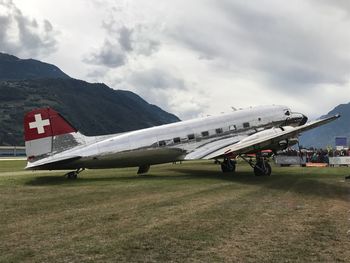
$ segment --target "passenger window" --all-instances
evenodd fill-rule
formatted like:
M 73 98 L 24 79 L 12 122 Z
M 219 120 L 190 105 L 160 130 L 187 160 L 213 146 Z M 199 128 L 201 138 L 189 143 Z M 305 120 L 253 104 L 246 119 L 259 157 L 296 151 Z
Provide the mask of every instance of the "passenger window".
M 229 128 L 230 131 L 236 130 L 236 128 L 237 130 L 236 125 L 230 125 Z
M 244 124 L 243 122 L 243 128 L 249 128 L 250 126 L 249 122 L 245 122 Z
M 223 129 L 221 128 L 217 128 L 216 130 L 216 134 L 220 134 L 223 133 Z
M 174 143 L 180 143 L 181 142 L 180 137 L 175 137 L 177 138 L 173 138 Z
M 187 134 L 188 140 L 194 140 L 195 139 L 195 135 L 193 134 L 189 134 L 188 136 Z
M 166 146 L 166 142 L 163 140 L 164 141 L 159 141 L 158 143 L 160 147 Z
M 202 132 L 201 133 L 202 137 L 205 137 L 209 136 L 209 132 L 208 131 L 204 131 Z

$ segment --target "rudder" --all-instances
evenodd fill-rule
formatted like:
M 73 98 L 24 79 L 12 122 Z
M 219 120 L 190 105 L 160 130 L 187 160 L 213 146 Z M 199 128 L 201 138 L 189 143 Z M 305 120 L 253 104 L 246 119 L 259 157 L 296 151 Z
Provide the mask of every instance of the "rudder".
M 63 151 L 78 145 L 82 142 L 78 139 L 82 137 L 74 127 L 57 112 L 50 108 L 40 108 L 27 113 L 24 118 L 24 135 L 25 139 L 26 153 L 28 160 L 39 159 L 46 156 L 51 153 L 56 152 Z

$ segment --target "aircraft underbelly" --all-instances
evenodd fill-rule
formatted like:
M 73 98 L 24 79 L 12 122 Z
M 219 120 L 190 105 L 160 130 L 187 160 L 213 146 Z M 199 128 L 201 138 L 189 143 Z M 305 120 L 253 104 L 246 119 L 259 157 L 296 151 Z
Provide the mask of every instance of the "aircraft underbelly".
M 156 148 L 158 149 L 148 149 L 128 151 L 107 154 L 100 156 L 86 158 L 82 158 L 74 164 L 76 165 L 80 165 L 85 168 L 89 168 L 93 169 L 98 168 L 108 168 L 131 167 L 145 165 L 157 164 L 183 160 L 184 156 L 184 151 L 180 149 L 176 148 L 166 148 L 162 149 Z

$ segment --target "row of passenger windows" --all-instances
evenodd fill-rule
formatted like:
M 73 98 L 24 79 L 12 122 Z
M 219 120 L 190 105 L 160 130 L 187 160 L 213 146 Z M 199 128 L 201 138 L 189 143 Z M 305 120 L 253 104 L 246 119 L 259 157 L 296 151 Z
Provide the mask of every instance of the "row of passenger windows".
M 180 137 L 176 137 L 172 139 L 173 143 L 177 144 L 182 142 Z M 209 135 L 209 131 L 202 131 L 201 133 L 201 137 L 208 137 Z M 187 139 L 190 141 L 195 139 L 195 134 L 189 134 L 188 136 L 187 134 Z M 216 130 L 215 128 L 215 133 L 218 134 L 222 134 L 223 132 L 223 128 L 217 128 Z M 229 131 L 233 131 L 237 130 L 237 129 L 236 125 L 230 125 L 229 127 Z M 159 146 L 166 146 L 166 141 L 164 140 L 158 142 Z M 245 122 L 244 124 L 243 122 L 243 128 L 249 128 L 250 126 L 249 122 Z

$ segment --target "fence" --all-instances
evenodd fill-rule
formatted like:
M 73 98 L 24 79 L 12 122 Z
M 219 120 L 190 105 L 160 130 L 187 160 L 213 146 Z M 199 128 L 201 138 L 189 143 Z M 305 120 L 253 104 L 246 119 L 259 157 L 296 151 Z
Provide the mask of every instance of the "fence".
M 25 156 L 25 147 L 23 146 L 0 146 L 0 157 L 10 157 Z

